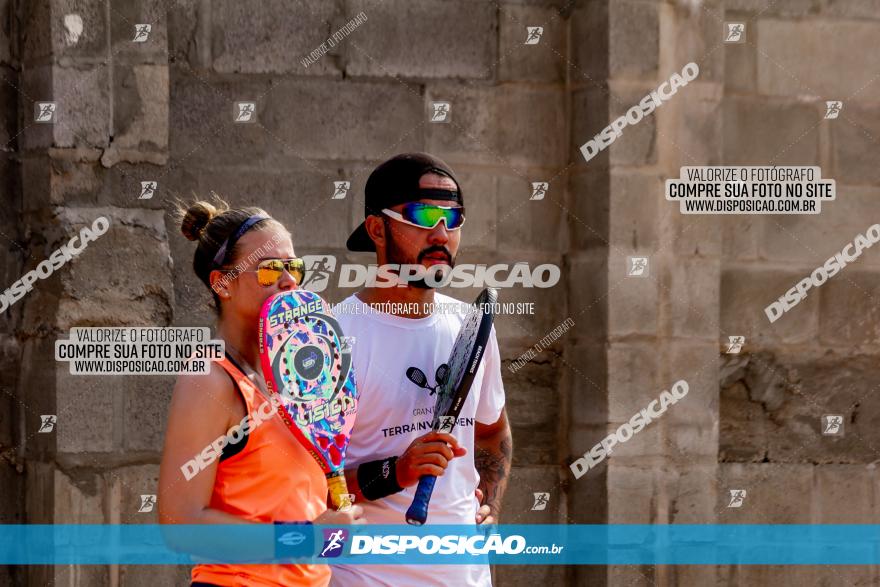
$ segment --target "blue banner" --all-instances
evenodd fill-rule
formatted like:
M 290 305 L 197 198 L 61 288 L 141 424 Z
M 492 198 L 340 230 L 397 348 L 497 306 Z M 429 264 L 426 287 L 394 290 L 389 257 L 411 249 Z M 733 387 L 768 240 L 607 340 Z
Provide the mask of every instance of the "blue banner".
M 433 525 L 418 527 L 406 525 L 362 525 L 338 527 L 303 525 L 143 525 L 0 525 L 0 565 L 133 564 L 195 564 L 201 562 L 249 563 L 390 564 L 432 564 L 639 565 L 674 564 L 743 565 L 880 565 L 880 525 L 509 525 L 485 526 Z

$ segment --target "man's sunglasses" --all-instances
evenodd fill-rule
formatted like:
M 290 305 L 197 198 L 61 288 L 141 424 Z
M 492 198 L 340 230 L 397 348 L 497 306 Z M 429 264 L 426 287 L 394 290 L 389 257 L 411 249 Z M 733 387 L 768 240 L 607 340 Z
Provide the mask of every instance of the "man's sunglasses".
M 419 203 L 407 203 L 400 212 L 383 208 L 382 213 L 398 221 L 424 229 L 433 229 L 443 220 L 447 230 L 457 230 L 465 223 L 465 207 L 450 207 Z
M 255 270 L 239 271 L 232 269 L 224 271 L 235 273 L 256 273 L 258 282 L 261 286 L 268 287 L 276 284 L 282 276 L 285 269 L 289 272 L 298 286 L 302 284 L 305 276 L 305 261 L 301 258 L 290 258 L 288 259 L 266 259 L 259 262 Z

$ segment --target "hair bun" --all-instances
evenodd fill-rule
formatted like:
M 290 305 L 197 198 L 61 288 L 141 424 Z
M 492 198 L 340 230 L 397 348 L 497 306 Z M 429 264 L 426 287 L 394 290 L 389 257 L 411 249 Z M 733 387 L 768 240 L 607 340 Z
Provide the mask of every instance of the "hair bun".
M 186 238 L 192 241 L 199 240 L 208 224 L 214 217 L 218 215 L 218 210 L 211 204 L 205 201 L 198 201 L 190 206 L 186 211 L 181 222 L 181 231 Z

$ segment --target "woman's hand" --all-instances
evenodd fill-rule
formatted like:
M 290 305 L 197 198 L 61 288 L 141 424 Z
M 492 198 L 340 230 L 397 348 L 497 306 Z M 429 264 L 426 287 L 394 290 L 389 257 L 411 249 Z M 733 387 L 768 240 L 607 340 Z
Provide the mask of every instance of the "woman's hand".
M 312 524 L 323 525 L 335 525 L 366 524 L 363 508 L 358 505 L 354 505 L 342 511 L 338 511 L 334 509 L 329 509 L 317 517 Z
M 405 488 L 416 484 L 422 476 L 427 475 L 442 476 L 449 463 L 453 458 L 460 457 L 466 454 L 466 448 L 459 446 L 457 439 L 448 433 L 440 433 L 432 431 L 414 440 L 396 462 L 396 476 L 398 485 Z

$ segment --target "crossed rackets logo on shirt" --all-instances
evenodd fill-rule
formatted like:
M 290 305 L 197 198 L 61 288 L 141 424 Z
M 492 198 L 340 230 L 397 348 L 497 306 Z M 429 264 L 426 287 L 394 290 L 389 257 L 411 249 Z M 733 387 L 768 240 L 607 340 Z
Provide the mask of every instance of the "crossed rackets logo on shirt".
M 439 365 L 435 373 L 435 386 L 430 386 L 424 372 L 420 369 L 416 367 L 409 367 L 406 371 L 407 378 L 416 385 L 422 388 L 430 391 L 429 396 L 433 396 L 445 384 L 449 374 L 449 367 L 446 363 Z

